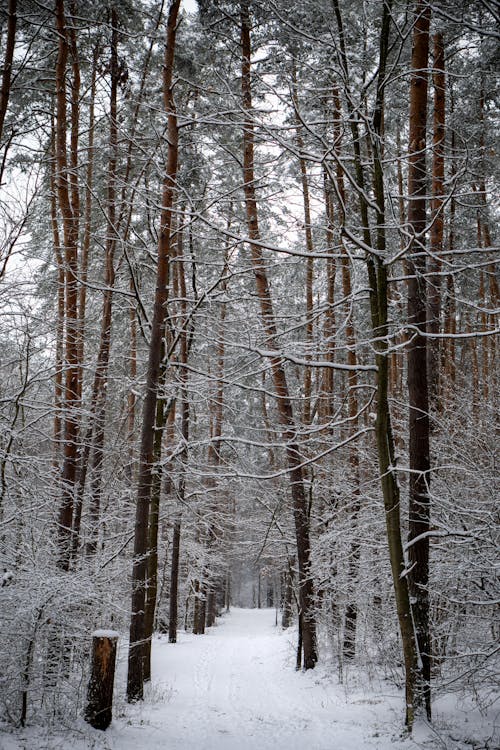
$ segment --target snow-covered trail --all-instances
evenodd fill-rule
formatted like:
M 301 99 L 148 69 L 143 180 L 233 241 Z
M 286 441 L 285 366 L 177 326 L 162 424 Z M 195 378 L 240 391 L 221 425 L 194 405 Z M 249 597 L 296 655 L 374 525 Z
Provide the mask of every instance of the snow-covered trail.
M 180 633 L 178 644 L 172 645 L 163 640 L 156 642 L 153 651 L 152 707 L 145 702 L 142 715 L 134 716 L 128 728 L 115 723 L 107 733 L 110 748 L 121 750 L 142 747 L 152 750 L 262 750 L 363 750 L 387 747 L 387 732 L 392 723 L 397 733 L 399 720 L 393 709 L 371 695 L 348 701 L 339 687 L 319 671 L 298 674 L 294 669 L 294 639 L 275 626 L 274 610 L 234 609 L 203 636 Z M 393 736 L 391 748 L 410 747 Z M 379 732 L 383 724 L 385 737 L 379 742 Z
M 0 737 L 0 750 L 459 750 L 500 747 L 482 726 L 484 719 L 475 708 L 464 714 L 458 698 L 444 704 L 441 716 L 436 701 L 434 728 L 423 725 L 416 729 L 412 738 L 402 737 L 403 696 L 388 683 L 367 680 L 366 672 L 352 668 L 348 676 L 348 689 L 339 683 L 332 666 L 321 662 L 314 671 L 295 673 L 295 634 L 275 626 L 275 611 L 233 609 L 202 637 L 180 632 L 178 644 L 169 644 L 166 638 L 154 639 L 152 659 L 152 681 L 146 688 L 145 701 L 130 705 L 124 699 L 127 653 L 126 642 L 121 643 L 115 690 L 114 720 L 106 732 L 95 731 L 81 719 L 77 724 L 62 728 L 29 727 Z M 481 745 L 472 740 L 484 735 L 491 738 Z

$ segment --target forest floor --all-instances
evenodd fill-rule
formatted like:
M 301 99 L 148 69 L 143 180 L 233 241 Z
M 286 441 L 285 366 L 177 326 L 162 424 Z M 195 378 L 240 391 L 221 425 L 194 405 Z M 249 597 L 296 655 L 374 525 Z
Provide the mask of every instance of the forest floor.
M 63 733 L 32 728 L 19 733 L 0 735 L 0 750 L 238 750 L 413 750 L 465 750 L 500 747 L 499 736 L 492 738 L 492 726 L 472 705 L 464 706 L 457 695 L 436 701 L 433 727 L 421 723 L 410 739 L 402 733 L 403 702 L 401 693 L 387 682 L 370 680 L 354 667 L 342 685 L 325 664 L 307 673 L 294 672 L 295 634 L 275 626 L 275 611 L 268 609 L 233 609 L 202 637 L 180 632 L 177 645 L 169 644 L 166 638 L 156 639 L 153 649 L 153 677 L 143 704 L 128 705 L 122 697 L 116 699 L 113 723 L 105 733 L 93 730 L 83 722 Z M 127 653 L 121 648 L 116 692 L 123 697 Z

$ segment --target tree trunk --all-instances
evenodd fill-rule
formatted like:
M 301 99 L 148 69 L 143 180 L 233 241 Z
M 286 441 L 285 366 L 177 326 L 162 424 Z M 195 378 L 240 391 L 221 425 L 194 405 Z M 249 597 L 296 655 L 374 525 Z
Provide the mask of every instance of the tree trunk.
M 293 502 L 299 573 L 299 599 L 302 621 L 302 633 L 305 669 L 313 669 L 317 661 L 316 628 L 314 612 L 314 590 L 310 564 L 309 520 L 300 454 L 297 442 L 296 427 L 283 362 L 278 353 L 270 359 L 274 385 L 277 396 L 277 405 L 283 429 Z M 267 347 L 277 350 L 275 317 L 261 248 L 259 244 L 260 237 L 254 179 L 254 139 L 252 117 L 251 81 L 250 62 L 251 56 L 250 33 L 250 20 L 247 0 L 242 0 L 241 7 L 242 85 L 243 106 L 245 117 L 243 136 L 244 158 L 244 187 L 246 214 L 253 266 Z
M 412 599 L 412 610 L 421 664 L 422 687 L 427 717 L 431 718 L 429 606 L 429 548 L 430 508 L 429 486 L 430 480 L 429 405 L 427 373 L 427 340 L 425 336 L 427 314 L 425 237 L 427 177 L 426 160 L 426 134 L 430 9 L 427 0 L 419 0 L 416 8 L 413 32 L 412 71 L 410 86 L 408 191 L 409 198 L 408 223 L 412 233 L 411 252 L 408 262 L 408 323 L 411 327 L 408 348 L 409 442 L 409 582 Z
M 71 204 L 75 194 L 75 187 L 70 176 L 67 153 L 66 71 L 68 55 L 68 39 L 64 5 L 64 0 L 56 0 L 56 29 L 58 37 L 58 52 L 56 66 L 56 160 L 57 170 L 56 177 L 59 206 L 61 212 L 63 231 L 65 274 L 65 354 L 66 368 L 64 388 L 64 426 L 63 430 L 64 452 L 62 471 L 62 492 L 58 516 L 58 566 L 64 570 L 69 570 L 74 496 L 77 476 L 78 449 L 79 399 L 78 324 L 78 217 L 75 206 Z
M 157 392 L 160 372 L 161 346 L 164 330 L 171 245 L 172 206 L 177 172 L 178 148 L 177 120 L 172 90 L 176 31 L 180 0 L 173 0 L 169 10 L 163 79 L 163 90 L 165 109 L 167 113 L 168 146 L 166 172 L 163 187 L 161 222 L 159 238 L 155 302 L 152 322 L 143 416 L 135 526 L 129 655 L 128 662 L 127 697 L 129 701 L 143 700 L 143 653 L 145 594 L 147 567 L 149 508 L 153 468 L 153 450 Z
M 334 363 L 335 339 L 335 294 L 336 262 L 334 257 L 328 257 L 326 265 L 327 279 L 327 306 L 323 328 L 325 343 L 325 360 L 330 363 Z M 333 254 L 335 241 L 334 226 L 334 215 L 331 182 L 326 169 L 324 167 L 323 180 L 326 222 L 327 226 L 326 231 L 327 248 L 329 255 Z M 327 367 L 324 372 L 322 381 L 320 411 L 320 415 L 327 423 L 331 421 L 334 411 L 333 405 L 334 383 L 334 367 Z
M 85 326 L 88 266 L 92 232 L 92 212 L 95 122 L 95 106 L 96 84 L 99 50 L 99 44 L 94 46 L 89 112 L 89 129 L 87 155 L 87 166 L 85 184 L 85 205 L 83 234 L 79 275 L 81 283 L 79 291 L 78 310 L 78 339 L 79 387 L 78 399 L 80 404 L 82 399 L 83 369 L 85 337 Z M 90 443 L 93 431 L 87 427 L 86 439 L 79 441 L 79 446 L 77 482 L 75 497 L 71 546 L 71 559 L 76 557 L 80 543 L 81 520 L 86 476 L 90 454 Z M 91 404 L 92 419 L 89 425 L 93 428 L 93 408 Z
M 103 299 L 100 345 L 96 369 L 97 392 L 93 449 L 93 458 L 89 515 L 89 537 L 86 549 L 87 554 L 94 554 L 97 548 L 98 528 L 100 512 L 102 483 L 104 436 L 112 320 L 113 291 L 115 280 L 114 257 L 117 240 L 116 229 L 116 192 L 118 145 L 117 106 L 117 96 L 119 72 L 118 57 L 118 22 L 116 9 L 112 8 L 111 13 L 112 35 L 111 39 L 110 62 L 111 83 L 110 92 L 110 116 L 107 203 L 107 227 L 104 278 L 105 289 Z
M 216 362 L 214 375 L 215 383 L 215 395 L 210 401 L 211 420 L 212 424 L 211 439 L 208 449 L 207 463 L 211 474 L 206 481 L 208 493 L 214 495 L 209 504 L 211 517 L 221 513 L 223 502 L 221 489 L 217 487 L 217 471 L 220 465 L 221 455 L 220 456 L 224 411 L 224 377 L 225 355 L 225 331 L 226 303 L 222 300 L 217 329 Z M 206 613 L 207 617 L 206 626 L 210 627 L 215 623 L 217 612 L 217 583 L 220 578 L 220 571 L 212 571 L 207 584 L 208 588 Z M 217 529 L 217 523 L 211 519 L 208 531 L 207 548 L 208 555 L 213 552 L 220 535 Z M 228 260 L 226 248 L 224 259 L 223 275 L 221 285 L 221 292 L 224 298 L 227 291 L 227 282 Z M 182 295 L 185 299 L 185 283 Z M 231 225 L 229 219 L 228 224 L 228 232 Z
M 2 79 L 0 91 L 0 148 L 2 145 L 2 140 L 4 123 L 11 89 L 12 69 L 13 59 L 15 46 L 17 19 L 17 0 L 8 0 L 7 19 L 7 36 L 2 74 Z
M 389 345 L 387 268 L 381 260 L 386 252 L 385 194 L 380 146 L 383 127 L 385 76 L 389 44 L 390 19 L 392 4 L 391 0 L 384 0 L 380 36 L 377 93 L 373 118 L 374 140 L 373 146 L 374 174 L 374 191 L 377 204 L 376 255 L 368 254 L 366 259 L 370 291 L 370 315 L 376 351 L 377 379 L 376 388 L 376 414 L 375 431 L 380 475 L 383 495 L 390 563 L 405 665 L 405 723 L 411 732 L 414 719 L 414 701 L 417 658 L 407 578 L 403 575 L 405 564 L 401 534 L 400 507 L 400 495 L 395 468 L 395 455 L 388 396 L 389 374 Z M 338 0 L 332 0 L 340 37 L 340 56 L 345 80 L 347 105 L 353 142 L 355 174 L 363 233 L 363 245 L 368 248 L 372 246 L 368 217 L 368 212 L 357 114 L 353 109 L 343 25 Z
M 295 61 L 292 65 L 292 99 L 294 110 L 297 146 L 301 179 L 304 217 L 304 230 L 307 256 L 306 260 L 305 317 L 305 345 L 306 349 L 305 360 L 312 360 L 312 355 L 311 349 L 313 340 L 313 295 L 314 263 L 313 254 L 314 250 L 310 206 L 309 188 L 306 161 L 303 154 L 304 150 L 304 143 L 299 108 L 297 76 Z M 306 366 L 304 372 L 303 421 L 304 425 L 310 425 L 312 416 L 311 402 L 312 386 L 312 372 L 311 367 Z
M 60 462 L 61 456 L 62 427 L 61 412 L 63 401 L 63 374 L 64 340 L 65 298 L 65 278 L 64 263 L 62 254 L 57 209 L 56 178 L 56 167 L 55 124 L 53 119 L 52 122 L 50 176 L 50 203 L 52 235 L 57 268 L 57 312 L 54 393 L 54 413 L 53 436 L 54 441 L 53 456 L 53 467 L 57 476 L 61 468 Z
M 170 585 L 169 614 L 168 639 L 170 643 L 176 643 L 177 639 L 178 617 L 178 592 L 179 570 L 180 545 L 181 531 L 181 520 L 180 517 L 175 520 L 174 524 L 172 544 L 172 555 Z
M 159 519 L 163 472 L 161 461 L 163 436 L 168 417 L 164 397 L 160 395 L 157 399 L 153 452 L 153 474 L 151 486 L 148 527 L 146 586 L 143 649 L 143 678 L 145 682 L 151 680 L 151 648 L 157 600 L 158 586 L 158 545 Z M 158 390 L 164 390 L 167 370 L 163 345 L 162 352 Z
M 440 256 L 443 250 L 443 239 L 444 217 L 443 218 L 445 164 L 444 160 L 445 138 L 445 62 L 443 34 L 439 32 L 434 35 L 434 58 L 433 67 L 434 101 L 433 124 L 433 171 L 432 186 L 430 246 L 431 257 L 429 265 L 428 322 L 428 334 L 439 334 L 441 313 L 441 265 Z M 441 357 L 439 339 L 429 340 L 427 356 L 429 398 L 432 404 L 439 409 L 439 378 Z
M 89 680 L 85 713 L 85 720 L 97 729 L 104 730 L 110 725 L 112 718 L 113 691 L 117 643 L 119 634 L 112 631 L 102 631 L 93 632 L 93 641 L 91 675 Z
M 291 626 L 293 610 L 292 608 L 293 596 L 293 560 L 290 560 L 288 570 L 284 573 L 285 581 L 283 600 L 282 623 L 282 629 L 286 629 Z

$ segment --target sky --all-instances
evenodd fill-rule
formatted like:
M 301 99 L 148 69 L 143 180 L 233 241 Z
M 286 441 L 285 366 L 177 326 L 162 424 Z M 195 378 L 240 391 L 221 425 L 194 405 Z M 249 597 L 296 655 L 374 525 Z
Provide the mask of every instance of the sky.
M 183 8 L 188 12 L 193 12 L 197 11 L 198 8 L 196 0 L 182 0 L 181 4 L 181 8 Z

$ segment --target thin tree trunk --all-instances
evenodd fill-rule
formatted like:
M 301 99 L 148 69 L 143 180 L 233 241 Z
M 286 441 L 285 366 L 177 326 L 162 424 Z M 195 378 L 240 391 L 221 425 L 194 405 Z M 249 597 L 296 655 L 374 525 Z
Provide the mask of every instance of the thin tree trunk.
M 277 405 L 283 429 L 293 502 L 299 573 L 299 599 L 302 621 L 302 633 L 305 669 L 313 669 L 317 661 L 316 628 L 314 613 L 314 591 L 310 563 L 310 549 L 308 508 L 295 423 L 283 362 L 278 354 L 270 358 L 274 384 L 277 396 Z M 252 260 L 263 325 L 266 336 L 266 346 L 277 351 L 277 332 L 273 306 L 261 248 L 258 243 L 260 239 L 254 175 L 254 138 L 252 117 L 250 24 L 248 0 L 242 0 L 241 7 L 242 85 L 243 106 L 245 117 L 243 134 L 244 164 L 243 172 L 246 213 Z
M 326 262 L 327 282 L 327 307 L 324 320 L 325 358 L 327 362 L 333 363 L 335 346 L 335 292 L 336 262 L 334 257 L 328 257 Z M 330 180 L 325 167 L 323 176 L 325 208 L 327 227 L 326 231 L 327 249 L 329 256 L 333 254 L 335 240 L 334 229 L 334 214 Z M 327 367 L 324 372 L 322 382 L 322 392 L 321 397 L 324 403 L 321 405 L 320 414 L 328 422 L 332 421 L 333 413 L 334 375 L 334 367 Z
M 177 489 L 177 498 L 178 514 L 174 524 L 172 548 L 169 613 L 169 643 L 175 643 L 177 639 L 178 617 L 179 562 L 180 554 L 181 524 L 182 509 L 185 501 L 185 494 L 188 452 L 190 412 L 188 394 L 188 372 L 187 368 L 189 349 L 189 334 L 187 328 L 188 323 L 187 314 L 187 294 L 185 273 L 183 233 L 182 224 L 184 215 L 182 211 L 179 229 L 175 270 L 175 274 L 178 284 L 178 290 L 177 294 L 180 298 L 180 356 L 178 377 L 181 395 L 181 429 L 182 449 L 180 457 L 180 474 Z
M 204 585 L 199 580 L 195 580 L 194 585 L 195 598 L 194 599 L 193 628 L 193 634 L 200 635 L 204 634 L 205 630 L 206 614 L 206 593 Z
M 94 150 L 95 118 L 95 104 L 97 69 L 99 53 L 99 47 L 96 43 L 94 48 L 89 111 L 89 131 L 87 153 L 87 165 L 85 185 L 85 205 L 83 227 L 83 234 L 79 274 L 81 283 L 79 288 L 78 311 L 78 339 L 79 385 L 78 400 L 81 405 L 84 368 L 85 325 L 88 265 L 92 233 L 92 208 L 93 186 Z M 91 420 L 84 439 L 80 438 L 79 445 L 77 483 L 74 507 L 73 524 L 71 546 L 71 554 L 72 560 L 76 557 L 81 540 L 80 536 L 83 501 L 87 471 L 89 462 L 96 394 L 96 383 L 94 387 L 91 405 Z
M 153 454 L 154 472 L 152 481 L 149 514 L 148 549 L 145 612 L 144 616 L 143 663 L 143 681 L 151 681 L 151 645 L 154 627 L 157 597 L 158 557 L 158 539 L 160 506 L 163 471 L 161 465 L 162 446 L 164 430 L 168 417 L 165 405 L 165 400 L 163 396 L 157 399 Z M 159 383 L 159 388 L 163 389 L 165 385 L 167 368 L 163 355 Z
M 87 554 L 94 554 L 97 548 L 98 530 L 101 503 L 104 437 L 109 363 L 111 340 L 113 293 L 115 279 L 114 258 L 117 240 L 116 231 L 116 191 L 118 147 L 117 108 L 117 97 L 119 70 L 118 61 L 118 22 L 116 8 L 111 8 L 111 29 L 110 71 L 111 75 L 109 151 L 107 198 L 107 228 L 103 302 L 100 346 L 96 369 L 96 380 L 98 380 L 93 449 L 93 458 L 89 515 L 89 537 L 86 549 Z
M 212 423 L 212 430 L 211 441 L 208 448 L 208 466 L 212 473 L 206 481 L 208 493 L 212 493 L 214 497 L 210 504 L 210 512 L 212 516 L 220 513 L 222 504 L 218 489 L 216 476 L 220 463 L 221 457 L 220 453 L 224 411 L 224 377 L 225 355 L 225 331 L 226 303 L 222 300 L 218 325 L 218 336 L 216 356 L 216 366 L 214 375 L 215 383 L 215 396 L 211 399 Z M 216 595 L 217 575 L 212 571 L 208 584 L 207 607 L 207 627 L 211 627 L 215 622 L 217 611 L 217 599 Z M 211 520 L 208 533 L 207 553 L 210 554 L 217 542 L 217 523 Z M 227 291 L 227 280 L 228 260 L 226 248 L 224 260 L 223 278 L 221 284 L 221 291 L 223 300 Z M 231 225 L 229 219 L 228 224 L 228 232 Z M 185 284 L 182 296 L 185 297 Z
M 429 486 L 430 480 L 429 403 L 427 375 L 427 340 L 425 336 L 427 314 L 425 237 L 427 177 L 426 160 L 426 135 L 430 10 L 427 0 L 419 0 L 415 12 L 411 69 L 410 95 L 408 192 L 409 196 L 408 223 L 412 233 L 411 252 L 408 262 L 408 322 L 411 327 L 408 348 L 409 442 L 410 475 L 409 480 L 409 582 L 412 599 L 412 610 L 421 664 L 422 687 L 427 717 L 431 716 L 430 668 L 431 664 L 429 622 L 429 548 L 430 508 Z
M 352 504 L 350 510 L 350 518 L 352 537 L 350 545 L 349 562 L 348 600 L 345 616 L 343 651 L 344 658 L 350 659 L 355 657 L 355 647 L 357 616 L 357 607 L 356 596 L 360 549 L 357 528 L 357 520 L 360 509 L 360 485 L 358 448 L 355 444 L 349 447 L 349 457 L 352 479 L 354 485 L 352 493 Z M 347 362 L 352 368 L 348 374 L 348 428 L 350 436 L 357 431 L 357 414 L 358 410 L 357 391 L 358 379 L 355 367 L 357 363 L 355 330 L 353 320 L 352 289 L 348 255 L 343 245 L 342 272 L 343 294 L 344 298 L 351 308 L 347 316 L 345 324 L 345 334 L 347 350 Z
M 178 150 L 178 139 L 177 120 L 172 90 L 176 31 L 180 0 L 173 0 L 169 9 L 163 78 L 163 91 L 165 108 L 167 115 L 168 145 L 166 171 L 163 186 L 161 221 L 159 240 L 155 302 L 152 322 L 143 416 L 135 526 L 129 655 L 128 662 L 127 697 L 129 701 L 143 700 L 143 653 L 145 594 L 147 567 L 149 508 L 153 468 L 153 450 L 157 392 L 160 372 L 161 344 L 164 330 L 171 247 L 172 206 L 177 172 Z
M 432 215 L 432 223 L 430 235 L 430 247 L 431 257 L 429 266 L 428 317 L 428 334 L 439 334 L 440 330 L 441 306 L 441 263 L 440 258 L 443 248 L 443 239 L 444 217 L 443 218 L 445 164 L 444 160 L 445 138 L 445 64 L 443 35 L 440 31 L 433 36 L 434 48 L 433 76 L 434 92 L 433 135 L 433 169 L 431 209 Z M 429 399 L 434 406 L 438 406 L 439 393 L 440 353 L 439 338 L 429 341 L 427 356 L 429 391 Z
M 293 610 L 292 608 L 293 598 L 293 569 L 294 563 L 293 559 L 289 559 L 288 564 L 288 568 L 284 575 L 285 579 L 285 582 L 283 598 L 282 625 L 283 630 L 291 626 Z
M 455 286 L 453 274 L 448 274 L 446 281 L 446 292 L 443 307 L 443 322 L 444 332 L 447 336 L 442 351 L 441 371 L 443 375 L 441 386 L 440 401 L 449 405 L 453 399 L 455 391 L 456 369 L 456 349 L 455 345 L 456 321 Z M 450 204 L 447 251 L 452 252 L 455 248 L 455 232 L 456 198 L 452 194 Z M 451 129 L 450 151 L 452 155 L 450 169 L 450 182 L 453 183 L 456 171 L 454 157 L 456 142 L 455 129 Z M 450 86 L 450 113 L 453 117 L 454 107 L 453 87 Z
M 311 219 L 309 188 L 306 161 L 303 154 L 304 150 L 304 142 L 302 134 L 302 125 L 299 110 L 297 75 L 295 61 L 292 65 L 292 97 L 294 109 L 297 146 L 299 157 L 304 217 L 304 230 L 307 256 L 306 261 L 306 287 L 305 292 L 306 304 L 305 315 L 306 319 L 305 326 L 305 361 L 313 359 L 311 350 L 314 332 L 313 319 L 313 295 L 314 263 L 313 254 L 314 250 Z M 311 399 L 312 389 L 312 372 L 311 367 L 305 365 L 304 373 L 303 424 L 310 425 L 312 417 Z
M 374 137 L 373 151 L 374 165 L 374 188 L 377 205 L 376 256 L 366 255 L 370 294 L 370 313 L 376 351 L 377 379 L 376 402 L 377 407 L 375 429 L 379 466 L 383 496 L 390 561 L 405 667 L 405 722 L 410 732 L 414 722 L 414 701 L 417 658 L 407 578 L 403 575 L 405 564 L 401 534 L 400 505 L 400 495 L 395 469 L 395 454 L 388 397 L 389 375 L 389 345 L 387 268 L 382 261 L 386 251 L 385 214 L 385 196 L 380 141 L 383 128 L 385 77 L 389 43 L 390 17 L 392 5 L 391 0 L 384 0 L 380 38 L 377 92 L 373 121 Z M 358 119 L 353 109 L 344 31 L 338 0 L 332 0 L 340 37 L 340 58 L 345 82 L 347 103 L 354 150 L 355 174 L 363 232 L 363 245 L 371 248 L 371 233 L 369 227 L 364 175 L 361 155 Z
M 170 584 L 169 615 L 168 637 L 170 643 L 176 643 L 177 639 L 178 617 L 178 593 L 179 571 L 180 548 L 181 532 L 181 517 L 179 516 L 174 523 L 172 545 L 172 554 Z
M 60 469 L 62 430 L 61 412 L 63 401 L 63 374 L 64 340 L 65 298 L 65 280 L 64 263 L 62 254 L 57 209 L 56 176 L 56 169 L 55 124 L 52 120 L 50 176 L 50 188 L 51 192 L 50 207 L 52 233 L 57 269 L 57 312 L 54 390 L 54 416 L 53 437 L 54 441 L 53 456 L 53 465 L 55 472 L 59 474 Z
M 68 40 L 64 4 L 64 0 L 56 0 L 56 29 L 58 37 L 58 52 L 56 66 L 56 143 L 57 189 L 63 227 L 65 272 L 65 351 L 66 369 L 64 389 L 64 427 L 63 431 L 64 453 L 62 472 L 62 492 L 58 516 L 58 566 L 64 570 L 69 570 L 74 496 L 77 476 L 78 451 L 77 447 L 79 416 L 78 307 L 78 218 L 71 200 L 74 189 L 69 175 L 66 137 L 67 123 L 66 100 L 66 73 L 68 54 Z
M 89 124 L 87 154 L 87 165 L 85 183 L 85 205 L 83 223 L 83 233 L 79 273 L 81 282 L 79 290 L 78 315 L 79 319 L 78 336 L 79 364 L 80 368 L 79 375 L 79 396 L 80 402 L 82 395 L 85 334 L 85 325 L 87 290 L 88 267 L 92 233 L 93 174 L 94 166 L 95 109 L 95 103 L 98 61 L 100 49 L 97 43 L 94 48 L 93 55 L 89 110 Z
M 129 449 L 129 455 L 127 467 L 127 473 L 130 480 L 134 479 L 134 467 L 135 453 L 134 449 L 135 435 L 135 424 L 136 406 L 135 383 L 137 372 L 137 315 L 135 306 L 131 301 L 129 309 L 130 342 L 129 359 L 129 375 L 131 383 L 127 396 L 127 438 Z M 130 292 L 134 291 L 132 278 L 130 280 Z

